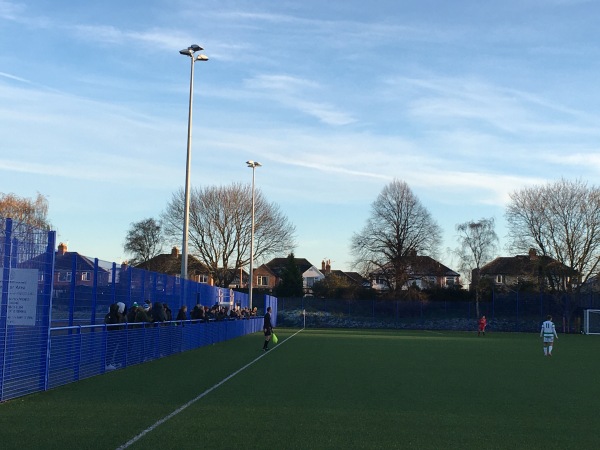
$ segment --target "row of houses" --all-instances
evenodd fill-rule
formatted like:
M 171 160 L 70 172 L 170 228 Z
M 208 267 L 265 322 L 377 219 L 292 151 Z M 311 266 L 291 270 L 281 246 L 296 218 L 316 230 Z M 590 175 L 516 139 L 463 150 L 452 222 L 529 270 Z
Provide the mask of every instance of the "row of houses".
M 527 255 L 518 255 L 510 257 L 498 257 L 471 275 L 474 282 L 484 277 L 493 285 L 500 288 L 509 288 L 526 284 L 530 287 L 557 287 L 547 285 L 559 283 L 566 284 L 571 282 L 578 276 L 572 270 L 555 260 L 546 256 L 538 256 L 536 251 L 532 249 Z M 406 275 L 403 279 L 403 287 L 414 286 L 421 289 L 434 288 L 456 288 L 463 287 L 460 274 L 428 256 L 413 254 L 407 257 L 403 264 Z M 332 269 L 330 260 L 322 260 L 320 269 L 304 258 L 295 258 L 295 263 L 302 274 L 304 293 L 310 296 L 314 284 L 330 276 L 335 276 L 345 281 L 348 285 L 382 291 L 389 289 L 390 285 L 389 279 L 384 270 L 376 271 L 366 277 L 358 273 Z M 74 275 L 78 284 L 92 286 L 94 282 L 94 262 L 85 256 L 69 251 L 65 243 L 60 243 L 56 254 L 54 284 L 56 288 L 71 282 Z M 270 293 L 278 286 L 288 258 L 275 258 L 270 261 L 254 269 L 253 286 Z M 181 266 L 181 254 L 175 246 L 170 253 L 162 254 L 136 266 L 142 269 L 172 275 L 179 275 Z M 189 278 L 200 283 L 214 284 L 212 277 L 204 264 L 189 254 L 188 266 Z M 244 288 L 248 286 L 248 273 L 242 269 L 232 270 L 230 288 Z M 97 270 L 98 285 L 108 283 L 111 275 L 110 268 Z M 121 265 L 121 271 L 126 264 Z

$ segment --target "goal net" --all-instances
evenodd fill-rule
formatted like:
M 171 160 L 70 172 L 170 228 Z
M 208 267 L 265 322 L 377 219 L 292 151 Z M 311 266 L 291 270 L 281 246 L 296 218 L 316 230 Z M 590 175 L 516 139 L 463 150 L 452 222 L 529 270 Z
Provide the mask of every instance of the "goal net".
M 585 334 L 600 334 L 600 309 L 586 309 L 584 316 L 584 330 Z

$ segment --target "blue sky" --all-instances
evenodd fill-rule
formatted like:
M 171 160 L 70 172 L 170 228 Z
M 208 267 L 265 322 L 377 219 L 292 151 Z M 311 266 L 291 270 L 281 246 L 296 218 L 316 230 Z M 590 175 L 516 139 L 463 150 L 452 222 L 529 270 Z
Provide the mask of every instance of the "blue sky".
M 32 198 L 39 192 L 50 199 L 49 219 L 70 250 L 112 262 L 124 260 L 123 241 L 131 223 L 161 214 L 173 193 L 184 185 L 190 61 L 178 52 L 191 44 L 200 44 L 210 61 L 196 64 L 193 127 L 192 186 L 215 185 L 252 181 L 245 160 L 252 159 L 264 164 L 256 172 L 256 185 L 297 226 L 297 254 L 319 267 L 322 259 L 330 259 L 334 269 L 351 270 L 350 240 L 370 216 L 370 206 L 385 185 L 395 178 L 406 181 L 445 232 L 439 260 L 452 267 L 455 262 L 445 249 L 456 247 L 455 224 L 493 216 L 503 245 L 506 232 L 504 212 L 510 191 L 564 177 L 597 184 L 600 170 L 599 2 L 570 0 L 440 1 L 265 1 L 165 1 L 128 2 L 0 1 L 0 190 Z

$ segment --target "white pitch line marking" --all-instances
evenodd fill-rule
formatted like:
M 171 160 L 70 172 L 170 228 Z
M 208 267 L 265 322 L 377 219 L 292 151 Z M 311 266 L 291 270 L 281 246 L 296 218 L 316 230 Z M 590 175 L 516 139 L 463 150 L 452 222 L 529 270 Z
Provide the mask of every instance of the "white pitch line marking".
M 246 369 L 266 355 L 268 354 L 265 352 L 244 366 L 228 376 L 193 399 L 183 405 L 168 415 L 154 423 L 154 424 L 147 428 L 124 444 L 116 449 L 119 450 L 123 450 L 129 447 L 146 435 L 151 432 L 159 426 L 180 413 L 190 406 L 210 393 L 225 383 L 238 374 Z M 277 344 L 277 348 L 303 330 L 302 328 L 295 333 L 287 338 L 283 341 Z

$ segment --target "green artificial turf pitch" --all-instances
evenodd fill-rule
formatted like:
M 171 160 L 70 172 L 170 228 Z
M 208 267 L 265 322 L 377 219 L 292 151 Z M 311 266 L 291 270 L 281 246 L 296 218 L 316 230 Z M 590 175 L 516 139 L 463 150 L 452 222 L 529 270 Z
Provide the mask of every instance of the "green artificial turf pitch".
M 543 356 L 541 340 L 536 334 L 514 333 L 491 333 L 479 338 L 476 333 L 417 331 L 278 329 L 279 343 L 266 353 L 261 352 L 263 336 L 255 334 L 114 372 L 48 391 L 13 400 L 0 405 L 0 440 L 2 449 L 201 449 L 589 449 L 598 448 L 600 336 L 560 335 L 552 358 Z M 156 425 L 175 411 L 174 416 Z

